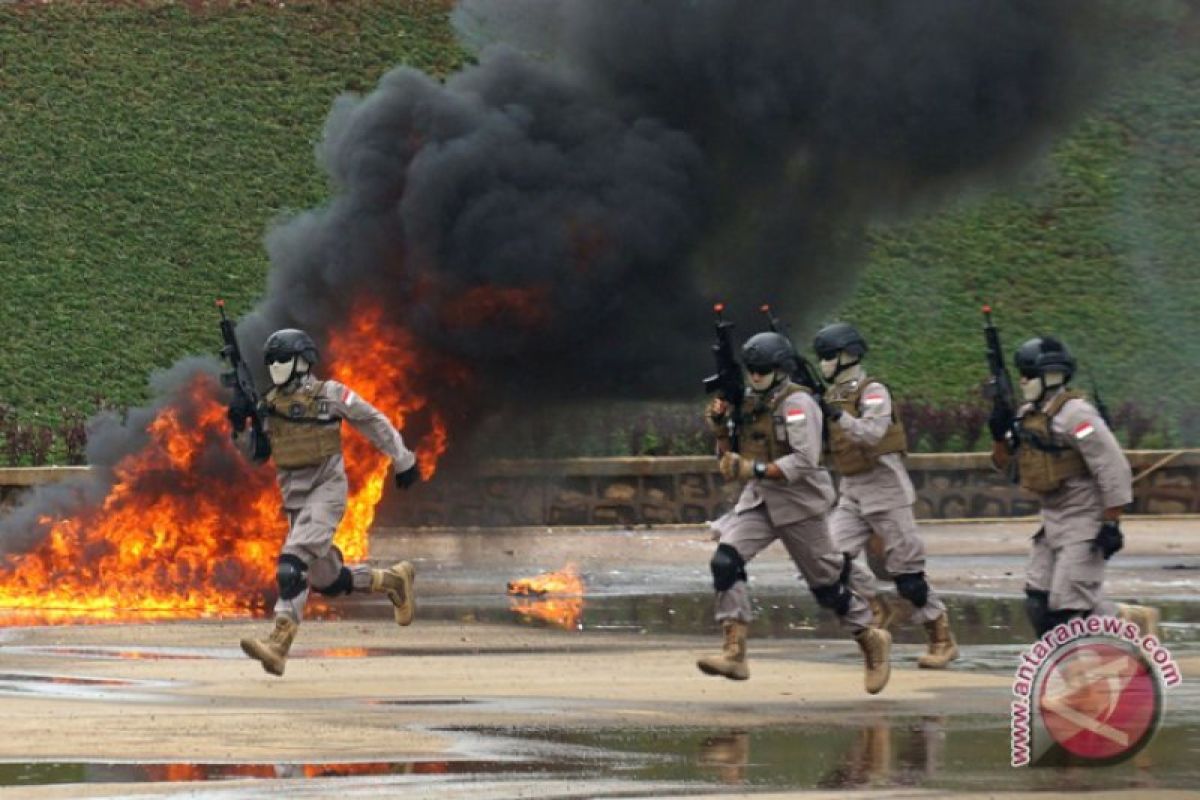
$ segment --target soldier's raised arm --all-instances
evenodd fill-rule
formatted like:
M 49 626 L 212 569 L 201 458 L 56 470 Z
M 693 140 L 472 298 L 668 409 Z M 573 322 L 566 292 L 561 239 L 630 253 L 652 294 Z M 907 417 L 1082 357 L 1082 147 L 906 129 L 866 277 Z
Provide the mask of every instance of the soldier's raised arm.
M 331 413 L 346 420 L 378 449 L 391 459 L 397 474 L 406 472 L 417 463 L 415 454 L 406 447 L 402 435 L 384 414 L 348 387 L 337 381 L 330 380 L 325 382 L 324 395 L 330 402 Z

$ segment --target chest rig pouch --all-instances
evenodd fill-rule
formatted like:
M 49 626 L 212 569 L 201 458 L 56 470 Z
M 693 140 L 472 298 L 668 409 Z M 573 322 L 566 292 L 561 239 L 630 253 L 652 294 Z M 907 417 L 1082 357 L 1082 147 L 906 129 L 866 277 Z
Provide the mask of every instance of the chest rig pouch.
M 741 430 L 740 454 L 745 458 L 768 464 L 793 452 L 787 436 L 787 425 L 781 409 L 787 398 L 798 392 L 811 393 L 807 388 L 788 382 L 766 397 L 758 397 L 749 411 L 743 414 Z
M 898 418 L 893 404 L 891 421 L 883 437 L 874 446 L 865 446 L 852 440 L 838 424 L 832 423 L 827 426 L 827 454 L 833 467 L 842 475 L 854 475 L 869 471 L 877 465 L 879 457 L 888 453 L 907 453 L 906 431 Z M 867 386 L 872 383 L 883 384 L 874 378 L 863 378 L 853 391 L 844 394 L 833 392 L 826 396 L 827 402 L 840 408 L 843 413 L 856 418 L 860 416 L 860 400 Z
M 331 456 L 341 452 L 340 419 L 332 414 L 329 400 L 322 396 L 323 382 L 317 381 L 302 386 L 292 393 L 284 396 L 277 388 L 270 391 L 265 398 L 269 415 L 273 458 L 278 468 L 291 469 L 318 465 Z
M 1058 489 L 1067 478 L 1088 473 L 1086 463 L 1078 452 L 1070 447 L 1061 437 L 1053 433 L 1051 421 L 1069 400 L 1083 397 L 1080 393 L 1068 391 L 1057 396 L 1041 411 L 1032 408 L 1019 418 L 1016 432 L 1017 446 L 1018 483 L 1021 487 L 1037 493 L 1048 493 Z

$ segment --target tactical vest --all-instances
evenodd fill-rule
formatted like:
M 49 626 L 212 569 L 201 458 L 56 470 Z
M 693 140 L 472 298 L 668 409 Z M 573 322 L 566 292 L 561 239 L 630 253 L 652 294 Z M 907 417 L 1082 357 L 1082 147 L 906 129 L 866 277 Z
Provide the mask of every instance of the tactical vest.
M 754 407 L 743 413 L 740 437 L 739 451 L 744 458 L 768 464 L 794 452 L 788 440 L 786 422 L 782 412 L 782 407 L 787 398 L 799 392 L 812 394 L 808 388 L 795 384 L 789 383 L 773 391 L 770 404 L 762 397 L 757 398 Z
M 1067 478 L 1089 473 L 1086 463 L 1078 452 L 1063 442 L 1062 438 L 1052 432 L 1051 422 L 1054 417 L 1070 399 L 1083 399 L 1083 394 L 1072 391 L 1065 391 L 1054 398 L 1043 411 L 1031 409 L 1019 418 L 1017 429 L 1017 459 L 1019 486 L 1038 493 L 1047 493 L 1056 490 Z
M 866 446 L 852 440 L 838 423 L 828 424 L 827 452 L 834 469 L 844 476 L 860 474 L 872 470 L 878 463 L 879 456 L 889 453 L 907 453 L 906 434 L 903 425 L 897 418 L 893 404 L 891 422 L 882 438 L 873 446 Z M 860 415 L 860 400 L 867 386 L 872 383 L 883 385 L 880 381 L 864 377 L 854 392 L 843 396 L 826 395 L 827 402 L 840 408 L 843 413 L 856 418 Z
M 341 452 L 340 419 L 332 415 L 329 399 L 321 396 L 324 382 L 318 381 L 301 385 L 293 394 L 283 395 L 275 387 L 265 397 L 270 419 L 269 429 L 273 457 L 277 468 L 292 469 L 318 465 L 331 456 Z

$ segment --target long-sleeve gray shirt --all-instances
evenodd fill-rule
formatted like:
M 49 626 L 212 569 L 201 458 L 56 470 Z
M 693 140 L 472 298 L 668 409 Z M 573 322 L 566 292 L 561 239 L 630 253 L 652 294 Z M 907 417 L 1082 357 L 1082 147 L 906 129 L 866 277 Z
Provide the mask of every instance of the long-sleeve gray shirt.
M 392 460 L 394 471 L 403 472 L 415 464 L 415 455 L 406 448 L 402 436 L 385 415 L 342 383 L 332 380 L 325 380 L 319 395 L 329 401 L 329 409 L 332 416 L 345 420 Z M 299 508 L 311 502 L 344 503 L 348 490 L 343 458 L 338 452 L 313 466 L 291 469 L 277 469 L 277 480 L 283 499 L 283 507 L 290 510 Z M 268 436 L 270 431 L 270 417 L 266 421 Z M 305 380 L 310 383 L 314 380 L 310 375 Z
M 1105 509 L 1125 505 L 1132 500 L 1132 470 L 1117 440 L 1094 406 L 1086 400 L 1077 398 L 1067 401 L 1050 422 L 1056 440 L 1079 452 L 1088 468 L 1088 474 L 1067 478 L 1057 490 L 1040 494 L 1043 522 L 1048 539 L 1054 545 L 1090 540 L 1096 536 Z M 1056 393 L 1042 400 L 1043 408 L 1055 398 Z M 1020 410 L 1021 415 L 1031 407 L 1027 405 Z
M 864 514 L 872 514 L 912 505 L 915 501 L 916 494 L 900 453 L 889 453 L 881 456 L 876 466 L 865 472 L 842 477 L 839 486 L 841 496 L 852 502 Z M 887 387 L 877 381 L 869 381 L 861 393 L 857 417 L 843 413 L 835 423 L 852 442 L 869 447 L 881 441 L 892 422 L 893 402 Z M 839 388 L 839 392 L 854 393 L 858 387 L 858 381 L 851 381 Z
M 744 488 L 734 511 L 740 513 L 763 504 L 773 524 L 784 525 L 824 513 L 832 506 L 835 496 L 832 480 L 827 470 L 820 465 L 822 445 L 822 415 L 816 400 L 806 392 L 795 392 L 786 398 L 778 412 L 784 418 L 788 443 L 793 452 L 774 461 L 787 480 L 763 479 L 751 479 Z

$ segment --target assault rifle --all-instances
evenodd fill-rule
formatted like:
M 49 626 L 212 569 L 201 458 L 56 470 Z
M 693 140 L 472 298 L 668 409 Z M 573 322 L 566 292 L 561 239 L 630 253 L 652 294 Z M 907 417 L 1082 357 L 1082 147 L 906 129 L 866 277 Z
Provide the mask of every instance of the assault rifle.
M 251 424 L 252 458 L 255 462 L 265 461 L 271 454 L 270 442 L 263 427 L 263 415 L 261 402 L 248 367 L 240 352 L 240 348 L 235 335 L 233 322 L 226 316 L 224 301 L 219 299 L 216 303 L 220 314 L 219 326 L 223 342 L 220 355 L 231 367 L 230 371 L 221 374 L 221 384 L 234 390 L 235 405 L 247 410 L 247 417 Z M 236 429 L 232 435 L 238 434 Z
M 739 432 L 742 416 L 742 406 L 745 395 L 745 386 L 742 368 L 737 360 L 732 338 L 734 323 L 723 318 L 724 305 L 719 303 L 714 306 L 715 320 L 715 342 L 711 347 L 717 371 L 703 380 L 705 392 L 709 394 L 715 393 L 730 406 L 727 425 L 729 430 L 732 451 L 737 452 L 739 447 Z
M 986 353 L 990 376 L 985 386 L 985 395 L 992 400 L 994 411 L 1011 421 L 1015 418 L 1014 387 L 1005 363 L 998 330 L 991 321 L 992 308 L 986 305 L 981 309 L 984 316 L 984 330 L 986 346 Z
M 810 362 L 796 350 L 793 342 L 792 349 L 796 356 L 789 366 L 788 371 L 793 381 L 808 388 L 818 397 L 824 393 L 824 385 Z M 773 312 L 769 304 L 763 304 L 760 309 L 767 318 L 769 330 L 790 339 L 788 328 Z

